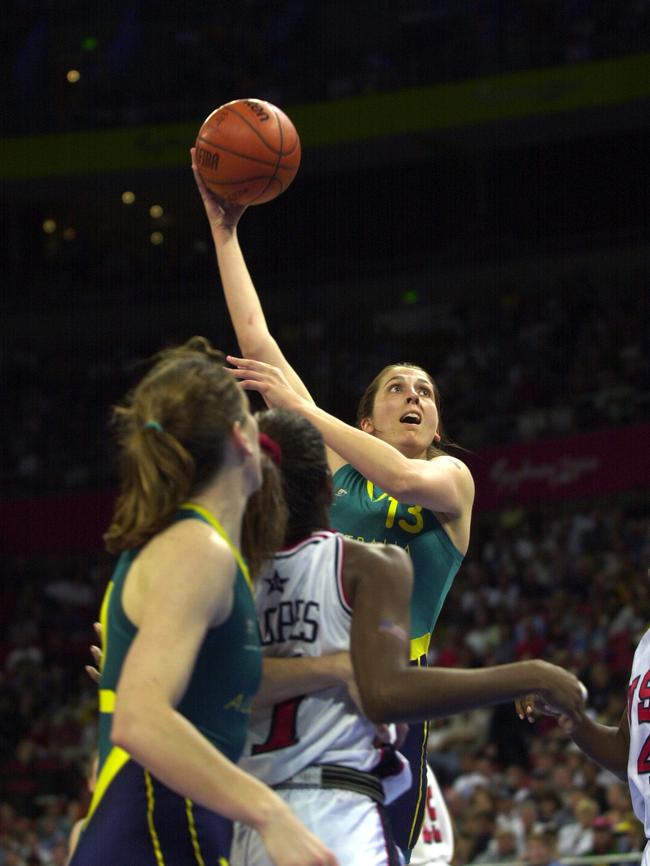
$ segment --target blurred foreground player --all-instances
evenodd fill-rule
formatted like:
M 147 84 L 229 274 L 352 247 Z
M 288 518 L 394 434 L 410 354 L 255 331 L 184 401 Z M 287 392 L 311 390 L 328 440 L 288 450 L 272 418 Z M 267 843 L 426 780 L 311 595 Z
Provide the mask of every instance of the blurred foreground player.
M 86 822 L 71 862 L 75 866 L 148 866 L 228 863 L 233 819 L 255 826 L 272 862 L 278 866 L 335 866 L 337 860 L 305 829 L 275 793 L 236 765 L 245 740 L 250 702 L 260 683 L 261 658 L 251 581 L 239 549 L 242 516 L 249 497 L 261 484 L 261 464 L 257 425 L 244 394 L 224 368 L 223 357 L 202 338 L 194 338 L 180 348 L 167 350 L 114 414 L 119 437 L 121 493 L 105 540 L 108 550 L 121 555 L 103 601 L 101 615 L 104 652 L 99 695 L 98 778 Z

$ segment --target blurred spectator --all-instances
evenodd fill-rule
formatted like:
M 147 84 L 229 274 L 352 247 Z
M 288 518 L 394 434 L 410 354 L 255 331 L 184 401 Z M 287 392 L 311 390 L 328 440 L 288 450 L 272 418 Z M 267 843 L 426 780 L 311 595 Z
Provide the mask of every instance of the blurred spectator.
M 590 853 L 594 840 L 594 821 L 599 813 L 599 806 L 597 802 L 586 797 L 582 797 L 574 804 L 574 820 L 561 828 L 558 835 L 557 846 L 558 851 L 561 856 L 572 854 L 578 856 Z
M 547 830 L 539 830 L 530 834 L 527 839 L 525 861 L 532 866 L 559 866 L 557 855 L 557 837 L 554 832 Z

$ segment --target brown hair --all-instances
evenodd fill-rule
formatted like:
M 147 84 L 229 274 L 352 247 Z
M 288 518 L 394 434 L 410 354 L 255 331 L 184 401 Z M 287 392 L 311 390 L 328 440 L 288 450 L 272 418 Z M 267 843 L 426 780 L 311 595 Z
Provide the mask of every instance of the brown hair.
M 284 544 L 290 545 L 300 541 L 314 531 L 327 528 L 329 524 L 327 511 L 332 495 L 331 478 L 322 435 L 310 422 L 296 413 L 280 409 L 271 409 L 257 414 L 259 429 L 273 439 L 281 448 L 281 475 L 289 516 Z
M 233 424 L 245 416 L 242 392 L 237 383 L 224 369 L 225 357 L 203 337 L 192 337 L 184 345 L 164 350 L 155 357 L 155 365 L 126 397 L 122 404 L 113 407 L 112 421 L 116 431 L 119 449 L 118 464 L 120 490 L 111 525 L 103 537 L 107 548 L 112 554 L 141 545 L 167 525 L 182 502 L 199 492 L 213 477 L 222 464 L 226 441 Z
M 399 367 L 404 367 L 421 371 L 429 381 L 432 386 L 435 404 L 438 410 L 439 419 L 438 426 L 438 432 L 441 438 L 440 445 L 455 444 L 448 441 L 443 426 L 441 416 L 441 402 L 439 390 L 434 379 L 423 367 L 412 361 L 406 361 L 385 366 L 374 378 L 367 387 L 362 396 L 357 407 L 356 419 L 359 426 L 363 420 L 372 416 L 376 397 L 382 377 L 389 371 Z M 446 452 L 432 443 L 427 448 L 427 459 L 432 459 Z
M 258 577 L 264 563 L 272 559 L 276 552 L 284 543 L 288 517 L 288 510 L 283 491 L 283 479 L 280 471 L 270 457 L 262 453 L 261 461 L 262 469 L 262 485 L 248 500 L 242 523 L 242 552 L 247 561 L 251 577 L 254 581 Z

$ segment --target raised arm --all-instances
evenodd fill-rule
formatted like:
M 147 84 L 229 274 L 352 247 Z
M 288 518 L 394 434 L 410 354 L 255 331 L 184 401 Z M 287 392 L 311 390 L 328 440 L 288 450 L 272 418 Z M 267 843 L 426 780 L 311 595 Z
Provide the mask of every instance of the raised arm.
M 192 148 L 192 169 L 206 212 L 214 244 L 226 303 L 241 352 L 246 356 L 270 363 L 282 369 L 292 387 L 307 400 L 312 400 L 309 392 L 298 375 L 289 363 L 269 330 L 260 300 L 250 275 L 238 241 L 237 224 L 246 207 L 222 200 L 206 187 L 197 169 Z
M 351 653 L 358 687 L 366 715 L 375 723 L 430 719 L 507 701 L 532 691 L 549 703 L 562 708 L 571 719 L 576 719 L 584 706 L 583 688 L 577 678 L 562 669 L 540 660 L 534 660 L 473 670 L 455 670 L 443 668 L 418 668 L 409 666 L 409 607 L 412 579 L 412 565 L 406 553 L 394 546 L 366 545 L 346 540 L 344 581 L 353 606 Z

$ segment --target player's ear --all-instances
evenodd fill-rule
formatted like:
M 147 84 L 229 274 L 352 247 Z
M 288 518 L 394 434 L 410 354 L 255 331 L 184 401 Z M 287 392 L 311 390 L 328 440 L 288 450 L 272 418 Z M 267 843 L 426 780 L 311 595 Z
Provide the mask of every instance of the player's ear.
M 369 417 L 363 418 L 360 423 L 360 427 L 362 431 L 371 434 L 374 432 L 374 426 L 371 419 Z
M 240 421 L 235 421 L 231 429 L 231 441 L 236 452 L 244 458 L 252 456 L 254 449 L 250 437 L 244 429 Z

